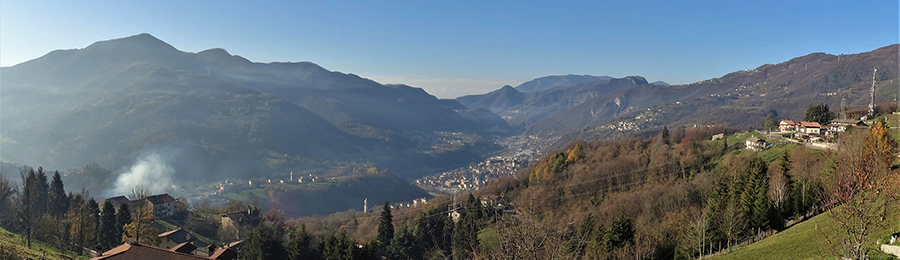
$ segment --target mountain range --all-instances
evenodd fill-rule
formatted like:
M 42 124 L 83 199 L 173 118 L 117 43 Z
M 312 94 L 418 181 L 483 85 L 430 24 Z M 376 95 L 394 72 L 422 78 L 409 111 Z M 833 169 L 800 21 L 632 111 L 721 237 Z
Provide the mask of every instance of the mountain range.
M 766 64 L 756 68 L 733 72 L 720 77 L 689 84 L 671 85 L 664 82 L 649 83 L 641 76 L 632 76 L 618 79 L 605 77 L 593 81 L 574 84 L 558 84 L 551 88 L 528 92 L 507 86 L 487 94 L 459 97 L 457 101 L 472 108 L 488 109 L 504 118 L 511 125 L 524 129 L 525 133 L 547 137 L 566 136 L 560 144 L 577 139 L 603 139 L 645 133 L 655 133 L 663 126 L 678 127 L 714 124 L 724 124 L 734 128 L 745 128 L 749 126 L 759 126 L 769 112 L 780 119 L 801 120 L 809 104 L 827 103 L 833 111 L 841 112 L 842 101 L 847 108 L 859 108 L 868 106 L 874 68 L 878 68 L 877 75 L 876 103 L 897 101 L 898 95 L 898 45 L 894 44 L 865 53 L 835 55 L 820 53 L 814 53 L 776 64 Z
M 361 162 L 373 162 L 403 177 L 413 177 L 435 169 L 451 167 L 479 158 L 478 151 L 493 149 L 479 136 L 488 131 L 501 131 L 510 128 L 503 119 L 484 110 L 467 108 L 452 100 L 440 100 L 420 89 L 404 85 L 384 85 L 352 74 L 330 71 L 310 62 L 288 63 L 255 63 L 221 49 L 212 49 L 195 53 L 183 52 L 147 33 L 123 38 L 97 42 L 82 49 L 53 51 L 41 57 L 10 67 L 0 68 L 3 95 L 0 99 L 2 131 L 0 158 L 6 161 L 56 168 L 69 168 L 95 162 L 114 168 L 127 166 L 141 154 L 155 150 L 177 150 L 179 155 L 172 163 L 193 173 L 184 176 L 225 178 L 254 176 Z M 447 133 L 467 137 L 459 145 L 447 146 Z

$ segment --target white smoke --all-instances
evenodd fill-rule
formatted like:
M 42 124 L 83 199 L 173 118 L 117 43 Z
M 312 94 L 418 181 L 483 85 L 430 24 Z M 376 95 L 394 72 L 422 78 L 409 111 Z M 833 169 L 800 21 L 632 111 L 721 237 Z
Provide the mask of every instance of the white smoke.
M 153 152 L 145 153 L 139 157 L 134 165 L 126 172 L 119 175 L 110 194 L 111 196 L 130 195 L 133 188 L 143 186 L 146 190 L 152 194 L 157 194 L 162 193 L 169 189 L 173 183 L 172 176 L 176 173 L 175 169 L 170 166 L 167 159 L 172 157 L 164 157 L 155 151 Z

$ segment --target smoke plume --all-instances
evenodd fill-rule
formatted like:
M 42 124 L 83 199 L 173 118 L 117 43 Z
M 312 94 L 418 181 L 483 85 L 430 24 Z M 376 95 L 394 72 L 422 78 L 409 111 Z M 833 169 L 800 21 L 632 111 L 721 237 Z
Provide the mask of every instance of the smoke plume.
M 112 196 L 127 195 L 131 194 L 132 189 L 139 186 L 143 186 L 148 191 L 152 194 L 158 194 L 170 189 L 173 183 L 172 178 L 176 172 L 174 168 L 170 166 L 168 160 L 173 156 L 164 156 L 155 151 L 145 153 L 138 157 L 136 163 L 126 172 L 119 175 L 115 182 L 113 189 L 111 190 Z

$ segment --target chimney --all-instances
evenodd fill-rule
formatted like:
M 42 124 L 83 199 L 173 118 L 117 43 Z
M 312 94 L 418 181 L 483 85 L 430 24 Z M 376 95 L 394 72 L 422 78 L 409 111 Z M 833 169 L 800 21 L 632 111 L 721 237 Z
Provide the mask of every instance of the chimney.
M 98 257 L 102 256 L 103 252 L 103 250 L 102 246 L 98 244 L 98 245 L 95 246 L 96 257 Z
M 215 247 L 217 246 L 213 243 L 208 246 L 208 255 L 211 256 L 215 253 L 217 247 Z

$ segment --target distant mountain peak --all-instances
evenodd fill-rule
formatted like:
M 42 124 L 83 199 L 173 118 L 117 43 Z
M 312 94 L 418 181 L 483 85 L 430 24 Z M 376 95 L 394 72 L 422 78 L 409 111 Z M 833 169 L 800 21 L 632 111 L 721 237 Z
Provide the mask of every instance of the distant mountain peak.
M 98 41 L 84 49 L 101 48 L 114 48 L 116 49 L 123 48 L 131 50 L 139 50 L 141 49 L 146 50 L 169 51 L 177 51 L 177 49 L 171 45 L 155 37 L 148 33 L 143 33 L 126 37 L 103 41 Z
M 515 87 L 519 91 L 527 93 L 533 93 L 547 90 L 558 87 L 567 87 L 579 84 L 601 80 L 608 81 L 613 78 L 605 76 L 579 75 L 570 74 L 566 75 L 554 75 L 537 78 L 527 82 L 525 82 Z
M 656 85 L 664 86 L 668 86 L 671 85 L 663 81 L 656 81 L 649 84 Z

